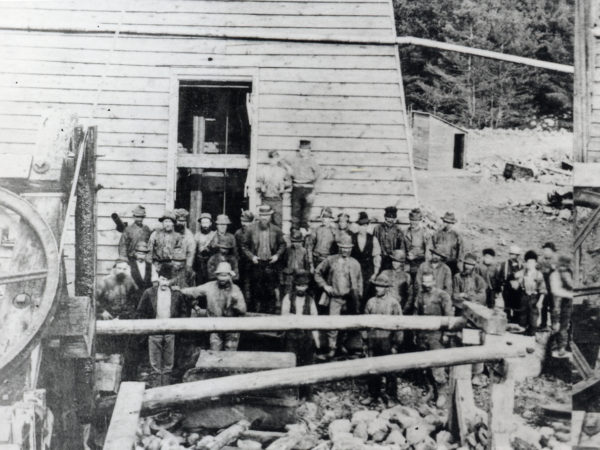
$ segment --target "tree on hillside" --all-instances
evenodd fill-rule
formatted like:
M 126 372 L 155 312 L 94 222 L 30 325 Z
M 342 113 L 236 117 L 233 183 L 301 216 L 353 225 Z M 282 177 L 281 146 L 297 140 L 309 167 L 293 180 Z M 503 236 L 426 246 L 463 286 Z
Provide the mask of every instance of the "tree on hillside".
M 531 119 L 550 116 L 566 120 L 571 118 L 572 86 L 571 76 L 515 64 L 433 49 L 410 46 L 400 49 L 407 101 L 413 108 L 436 113 L 451 121 L 470 127 L 512 127 L 528 124 Z M 396 19 L 398 35 L 410 35 L 563 63 L 572 63 L 573 0 L 432 0 L 426 3 L 407 0 L 395 0 Z

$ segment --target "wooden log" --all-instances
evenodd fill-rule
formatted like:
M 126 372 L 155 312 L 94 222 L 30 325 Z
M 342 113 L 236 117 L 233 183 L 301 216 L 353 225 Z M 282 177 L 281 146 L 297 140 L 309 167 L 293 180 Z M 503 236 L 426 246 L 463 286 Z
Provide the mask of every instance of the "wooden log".
M 244 432 L 250 428 L 250 424 L 247 420 L 242 420 L 237 423 L 229 427 L 217 435 L 215 439 L 211 445 L 207 447 L 207 450 L 219 450 L 229 444 L 233 442 Z
M 492 384 L 491 389 L 491 397 L 490 401 L 491 409 L 489 417 L 489 426 L 491 441 L 491 450 L 502 450 L 512 448 L 510 442 L 510 433 L 513 425 L 514 403 L 515 396 L 514 387 L 514 379 L 508 378 L 501 383 Z
M 49 339 L 59 339 L 62 356 L 66 358 L 88 358 L 92 356 L 92 348 L 95 329 L 95 310 L 90 297 L 80 296 L 78 297 L 63 297 L 60 302 L 58 311 L 52 324 L 48 336 Z
M 467 420 L 469 411 L 467 410 L 472 406 L 474 408 L 474 401 L 472 397 L 472 388 L 471 383 L 472 369 L 471 365 L 462 365 L 458 366 L 453 366 L 450 370 L 450 379 L 449 379 L 452 402 L 449 409 L 448 422 L 451 428 L 459 437 L 461 445 L 466 445 L 466 438 L 469 433 L 469 425 Z M 471 387 L 471 398 L 468 397 L 468 387 Z M 462 386 L 467 382 L 469 386 Z
M 96 332 L 100 335 L 143 334 L 165 334 L 169 333 L 257 331 L 326 330 L 356 330 L 360 329 L 411 330 L 429 331 L 461 329 L 464 325 L 464 319 L 457 317 L 425 316 L 411 316 L 351 315 L 347 316 L 308 316 L 232 317 L 188 318 L 165 319 L 123 320 L 100 321 L 96 322 Z
M 507 320 L 506 316 L 503 312 L 491 309 L 477 303 L 469 301 L 463 301 L 463 314 L 464 318 L 472 322 L 477 327 L 484 331 L 485 333 L 495 335 L 501 335 L 505 333 L 507 325 Z
M 141 382 L 123 382 L 120 388 L 117 399 L 105 440 L 103 450 L 121 450 L 134 448 L 136 440 L 136 434 L 142 403 L 145 384 Z
M 220 397 L 224 395 L 235 395 L 248 392 L 312 384 L 400 371 L 467 364 L 522 356 L 526 355 L 526 347 L 517 345 L 486 345 L 464 348 L 454 348 L 368 358 L 252 373 L 160 387 L 147 390 L 144 395 L 144 410 L 150 410 Z

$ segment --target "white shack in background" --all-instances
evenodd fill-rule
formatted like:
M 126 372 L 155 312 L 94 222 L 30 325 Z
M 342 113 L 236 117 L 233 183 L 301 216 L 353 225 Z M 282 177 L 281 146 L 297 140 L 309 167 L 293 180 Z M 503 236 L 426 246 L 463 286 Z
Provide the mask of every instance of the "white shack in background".
M 347 210 L 355 217 L 360 209 L 381 218 L 384 206 L 398 205 L 402 221 L 416 202 L 401 72 L 396 46 L 392 0 L 291 0 L 287 1 L 161 0 L 49 1 L 34 2 L 0 2 L 0 147 L 3 153 L 28 153 L 41 144 L 39 135 L 41 121 L 57 115 L 76 116 L 80 124 L 97 126 L 98 242 L 98 274 L 107 273 L 117 256 L 118 233 L 110 216 L 114 211 L 131 222 L 131 211 L 138 203 L 146 206 L 150 227 L 167 207 L 189 207 L 193 198 L 198 208 L 216 214 L 226 211 L 237 224 L 242 207 L 255 207 L 258 201 L 254 186 L 257 166 L 266 162 L 269 150 L 279 150 L 283 157 L 292 157 L 300 139 L 311 139 L 314 153 L 327 175 L 320 185 L 313 216 L 324 206 Z M 340 42 L 362 38 L 381 39 L 385 43 L 361 44 Z M 66 254 L 72 259 L 76 249 L 67 247 Z

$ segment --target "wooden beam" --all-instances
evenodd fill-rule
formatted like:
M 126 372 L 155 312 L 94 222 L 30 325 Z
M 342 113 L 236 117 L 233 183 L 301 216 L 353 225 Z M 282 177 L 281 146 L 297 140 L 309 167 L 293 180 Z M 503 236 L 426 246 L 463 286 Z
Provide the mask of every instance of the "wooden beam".
M 600 384 L 600 372 L 595 372 L 592 376 L 577 383 L 572 386 L 572 397 L 579 395 L 592 389 L 597 389 Z
M 409 370 L 467 364 L 523 356 L 527 353 L 523 346 L 507 345 L 485 345 L 463 348 L 454 348 L 393 355 L 281 369 L 237 375 L 160 387 L 147 390 L 144 395 L 143 410 L 151 410 L 230 395 L 237 395 L 248 392 L 312 384 L 337 380 Z
M 372 315 L 350 315 L 346 316 L 296 316 L 246 317 L 224 317 L 157 319 L 96 321 L 96 332 L 100 335 L 142 334 L 152 334 L 200 332 L 271 331 L 316 330 L 342 330 L 381 329 L 394 331 L 403 330 L 419 330 L 423 331 L 454 330 L 463 328 L 465 321 L 458 317 L 430 316 L 394 316 Z
M 600 207 L 599 205 L 587 219 L 585 223 L 577 233 L 574 240 L 574 248 L 578 249 L 582 246 L 583 242 L 586 238 L 591 232 L 600 219 Z
M 250 164 L 250 160 L 248 156 L 244 155 L 228 154 L 211 154 L 203 153 L 201 154 L 181 154 L 177 155 L 177 167 L 182 168 L 205 169 L 248 169 Z
M 583 379 L 588 378 L 594 375 L 594 371 L 591 367 L 575 342 L 571 342 L 570 347 L 571 345 L 571 349 L 573 356 L 573 362 Z
M 145 387 L 145 384 L 140 382 L 125 382 L 121 384 L 112 416 L 105 440 L 103 450 L 123 450 L 134 449 L 137 437 L 136 435 Z
M 512 448 L 510 441 L 510 434 L 513 425 L 514 403 L 515 396 L 514 385 L 514 380 L 509 378 L 501 383 L 492 384 L 491 389 L 491 397 L 490 401 L 491 409 L 489 418 L 490 422 L 489 426 L 491 442 L 491 450 L 502 450 Z
M 463 301 L 463 316 L 481 330 L 488 334 L 501 335 L 505 333 L 507 326 L 507 318 L 505 313 L 491 309 L 477 303 L 469 301 Z

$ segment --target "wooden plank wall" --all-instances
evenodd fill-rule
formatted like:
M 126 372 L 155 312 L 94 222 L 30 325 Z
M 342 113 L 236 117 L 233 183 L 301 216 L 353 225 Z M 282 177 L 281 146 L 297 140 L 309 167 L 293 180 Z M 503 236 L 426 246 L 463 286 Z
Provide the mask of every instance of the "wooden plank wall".
M 430 116 L 430 134 L 429 157 L 429 170 L 444 171 L 448 171 L 453 168 L 454 156 L 454 135 L 462 131 L 441 120 L 434 116 Z
M 355 215 L 362 209 L 379 218 L 385 205 L 397 204 L 405 215 L 415 202 L 405 125 L 405 112 L 394 46 L 368 46 L 269 42 L 160 36 L 89 34 L 10 30 L 0 30 L 0 39 L 0 147 L 7 152 L 28 152 L 35 146 L 40 121 L 52 108 L 76 113 L 84 124 L 98 125 L 98 145 L 97 182 L 103 187 L 98 193 L 98 273 L 106 274 L 117 254 L 116 247 L 119 237 L 110 218 L 113 211 L 128 219 L 133 207 L 140 203 L 147 207 L 149 225 L 157 225 L 156 219 L 164 209 L 166 200 L 170 75 L 175 68 L 258 68 L 258 137 L 259 163 L 264 162 L 269 150 L 278 149 L 285 156 L 292 156 L 300 138 L 312 139 L 317 158 L 328 173 L 315 207 L 345 208 Z M 332 24 L 331 18 L 320 22 L 317 18 L 336 14 L 335 2 L 311 1 L 154 1 L 125 3 L 130 11 L 120 18 L 135 23 L 150 23 L 156 31 L 165 23 L 187 23 L 191 14 L 207 15 L 223 26 L 237 27 L 250 24 L 261 29 L 269 24 L 264 21 L 278 12 L 288 20 L 272 24 L 300 27 Z M 394 33 L 389 1 L 372 0 L 357 2 L 341 2 L 345 14 L 336 19 L 336 25 L 353 31 L 356 17 L 364 18 L 370 33 Z M 99 21 L 113 20 L 114 12 L 106 11 L 125 2 L 43 2 L 42 18 L 0 5 L 0 16 L 10 17 L 14 28 L 22 20 L 59 20 L 53 9 L 62 8 L 98 9 L 92 16 Z M 66 255 L 74 255 L 73 245 L 66 247 Z M 331 29 L 322 28 L 321 33 L 332 33 Z
M 578 63 L 576 69 L 583 69 L 583 73 L 576 74 L 575 95 L 574 115 L 575 121 L 581 123 L 576 125 L 575 156 L 577 160 L 581 160 L 580 156 L 582 152 L 587 152 L 582 162 L 600 162 L 600 46 L 598 42 L 600 37 L 593 37 L 592 32 L 600 23 L 600 0 L 582 0 L 578 6 L 578 16 L 583 14 L 583 18 L 577 21 L 582 26 L 576 31 L 577 50 L 576 55 Z M 590 102 L 591 104 L 591 121 L 590 118 Z M 593 83 L 590 89 L 589 83 Z

